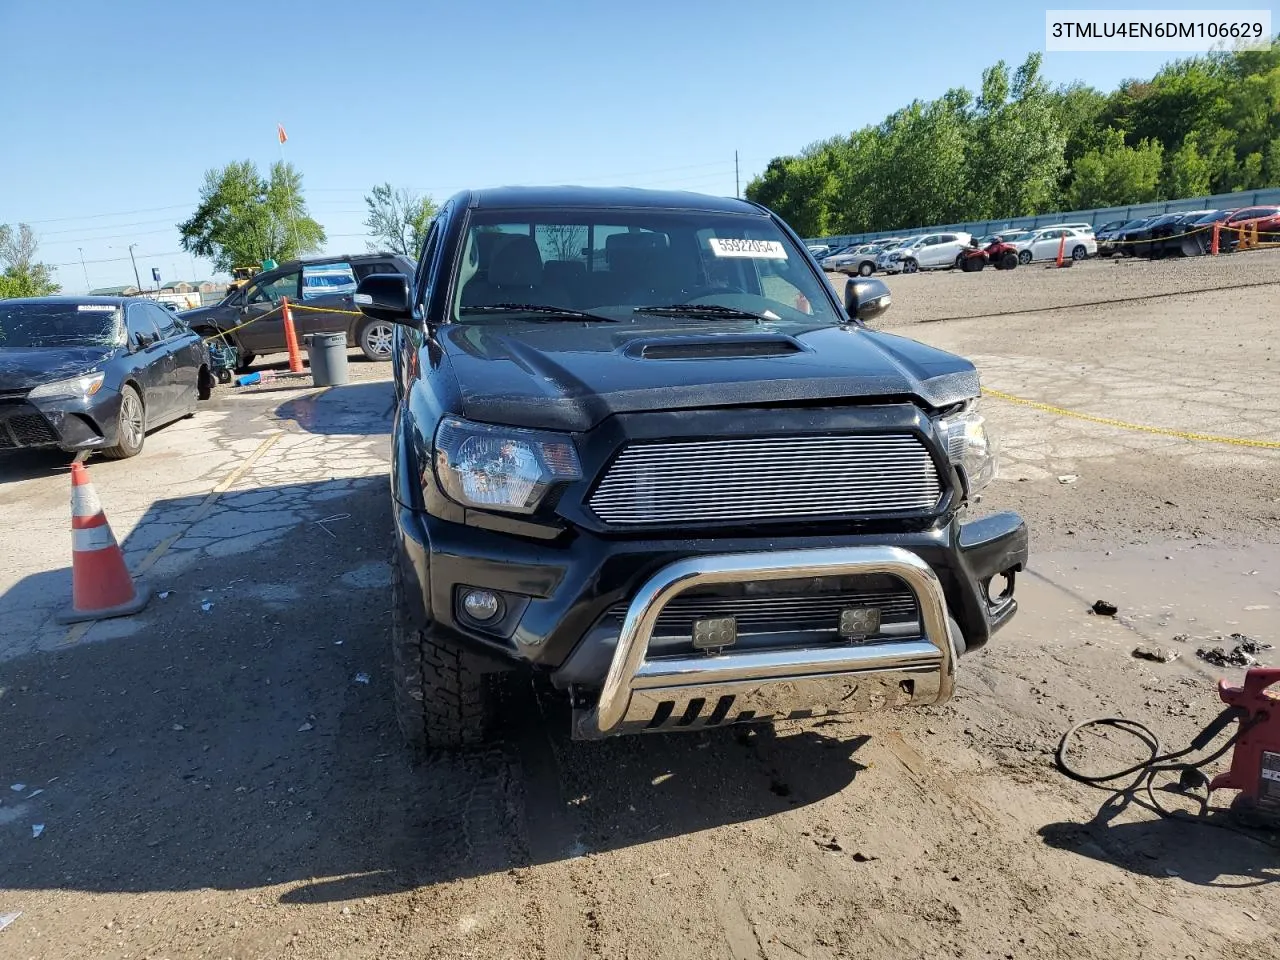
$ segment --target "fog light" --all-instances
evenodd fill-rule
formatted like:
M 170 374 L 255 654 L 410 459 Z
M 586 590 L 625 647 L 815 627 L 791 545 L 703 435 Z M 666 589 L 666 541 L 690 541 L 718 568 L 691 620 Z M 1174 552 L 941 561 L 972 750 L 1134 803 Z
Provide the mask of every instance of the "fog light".
M 469 590 L 463 595 L 462 605 L 466 614 L 474 620 L 481 623 L 493 620 L 499 616 L 502 611 L 502 603 L 499 597 L 491 591 L 483 590 Z
M 1014 572 L 1012 569 L 996 575 L 988 581 L 986 591 L 988 603 L 993 607 L 997 607 L 1004 603 L 1012 596 L 1014 589 Z

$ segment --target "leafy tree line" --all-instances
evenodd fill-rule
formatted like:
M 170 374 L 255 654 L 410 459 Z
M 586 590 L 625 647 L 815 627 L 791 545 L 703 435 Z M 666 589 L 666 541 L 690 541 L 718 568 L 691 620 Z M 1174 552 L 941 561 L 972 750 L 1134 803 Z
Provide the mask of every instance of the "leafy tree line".
M 321 251 L 328 237 L 323 226 L 310 215 L 303 191 L 302 176 L 290 163 L 276 162 L 264 177 L 253 162 L 245 159 L 206 172 L 195 214 L 178 225 L 184 250 L 211 259 L 216 269 L 227 272 L 238 266 L 255 266 L 268 259 L 281 262 Z M 375 186 L 365 198 L 370 251 L 389 249 L 415 258 L 436 209 L 436 203 L 412 190 L 385 183 Z
M 1280 185 L 1280 42 L 1268 50 L 1215 53 L 1166 64 L 1150 81 L 1128 80 L 1108 94 L 1080 83 L 1053 88 L 1041 76 L 1041 55 L 1033 52 L 1012 75 L 1003 60 L 984 71 L 978 94 L 959 87 L 930 102 L 916 101 L 869 127 L 809 145 L 796 156 L 777 157 L 746 188 L 747 196 L 776 210 L 803 236 L 820 236 L 941 223 L 1011 218 L 1061 210 L 1132 204 Z

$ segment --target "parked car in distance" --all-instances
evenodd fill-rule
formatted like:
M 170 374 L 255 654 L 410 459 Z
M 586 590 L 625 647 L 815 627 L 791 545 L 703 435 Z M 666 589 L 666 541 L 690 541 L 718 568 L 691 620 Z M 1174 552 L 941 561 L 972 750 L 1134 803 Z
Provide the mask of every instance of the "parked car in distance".
M 965 232 L 942 232 L 923 235 L 893 251 L 883 268 L 890 273 L 913 273 L 919 270 L 952 268 L 961 266 L 965 250 L 971 246 L 972 235 Z
M 1098 237 L 1100 255 L 1107 256 L 1117 253 L 1128 255 L 1131 250 L 1131 241 L 1136 238 L 1141 229 L 1157 217 L 1149 216 L 1128 221 L 1120 227 L 1110 231 L 1105 239 Z
M 829 245 L 821 244 L 817 245 L 812 245 L 807 247 L 810 254 L 816 259 L 820 260 L 824 257 L 831 255 L 833 251 Z
M 1257 228 L 1259 242 L 1276 242 L 1280 237 L 1270 238 L 1271 233 L 1280 232 L 1280 206 L 1267 205 L 1242 208 L 1233 213 L 1223 221 L 1224 233 L 1227 249 L 1233 250 L 1239 246 L 1242 236 L 1247 233 L 1251 235 L 1253 228 Z M 1268 239 L 1264 240 L 1264 233 Z
M 882 248 L 874 244 L 864 244 L 825 259 L 822 264 L 824 270 L 851 275 L 870 276 L 876 271 L 876 259 Z
M 502 673 L 537 674 L 568 703 L 573 738 L 588 739 L 719 727 L 944 702 L 952 696 L 956 664 L 1016 615 L 1014 585 L 1029 556 L 1026 524 L 1005 511 L 968 522 L 965 506 L 994 479 L 997 454 L 977 404 L 982 387 L 972 362 L 918 342 L 869 329 L 862 319 L 887 305 L 889 289 L 877 278 L 852 278 L 843 303 L 786 223 L 746 201 L 676 192 L 570 187 L 525 187 L 461 192 L 445 201 L 426 238 L 420 274 L 369 275 L 358 285 L 357 300 L 370 319 L 395 323 L 395 411 L 391 419 L 391 673 L 397 720 L 413 748 L 458 748 L 523 723 L 522 698 L 501 696 Z M 567 233 L 582 235 L 582 244 L 539 243 Z
M 1203 210 L 1181 211 L 1158 218 L 1144 228 L 1149 238 L 1148 242 L 1135 244 L 1134 255 L 1143 256 L 1158 259 L 1173 254 L 1181 255 L 1184 251 L 1184 241 L 1192 239 L 1196 231 L 1204 229 L 1196 227 L 1196 221 L 1216 211 Z
M 1091 235 L 1095 235 L 1094 227 L 1091 223 L 1083 222 L 1066 223 L 1048 224 L 1035 228 L 1037 230 L 1064 228 Z
M 247 369 L 257 356 L 286 350 L 281 304 L 283 297 L 300 307 L 291 313 L 299 343 L 306 334 L 326 332 L 346 332 L 348 347 L 359 347 L 369 360 L 390 360 L 393 324 L 377 322 L 358 314 L 353 297 L 358 280 L 370 274 L 396 272 L 413 275 L 415 264 L 401 255 L 388 253 L 317 257 L 284 263 L 271 270 L 258 273 L 242 287 L 231 291 L 219 304 L 188 310 L 180 314 L 190 327 L 205 337 L 238 328 L 226 335 L 239 354 L 240 369 Z
M 115 459 L 131 457 L 142 451 L 147 431 L 195 412 L 198 400 L 208 399 L 214 387 L 206 343 L 177 317 L 148 299 L 108 297 L 42 297 L 0 300 L 0 450 L 40 447 L 96 452 Z
M 1061 248 L 1065 257 L 1078 261 L 1097 254 L 1098 244 L 1093 235 L 1074 229 L 1062 227 L 1039 229 L 1028 236 L 1013 243 L 1017 249 L 1019 262 L 1025 264 L 1038 260 L 1056 259 Z

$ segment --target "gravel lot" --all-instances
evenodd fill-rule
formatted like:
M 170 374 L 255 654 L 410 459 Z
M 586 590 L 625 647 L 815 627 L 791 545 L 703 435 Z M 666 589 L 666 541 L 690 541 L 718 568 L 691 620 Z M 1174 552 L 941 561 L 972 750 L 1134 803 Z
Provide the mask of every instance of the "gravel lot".
M 387 621 L 386 366 L 352 361 L 352 373 L 376 378 L 336 390 L 225 391 L 197 418 L 154 433 L 142 461 L 91 466 L 116 532 L 135 564 L 162 551 L 147 572 L 161 598 L 138 617 L 71 635 L 48 617 L 66 594 L 66 477 L 55 457 L 0 461 L 0 525 L 29 533 L 29 546 L 0 555 L 0 912 L 23 911 L 0 935 L 2 957 L 482 958 L 963 958 L 1273 957 L 1280 930 L 1280 851 L 1234 832 L 1158 819 L 1139 802 L 1070 784 L 1052 768 L 1052 748 L 1067 725 L 1090 716 L 1120 713 L 1150 722 L 1168 746 L 1181 746 L 1217 712 L 1215 677 L 1242 675 L 1195 659 L 1203 638 L 1235 631 L 1280 644 L 1280 452 L 1119 429 L 990 398 L 984 403 L 1003 438 L 1005 472 L 979 509 L 1020 509 L 1033 525 L 1033 569 L 1019 580 L 1020 615 L 986 650 L 963 660 L 958 698 L 936 710 L 758 730 L 572 743 L 557 705 L 535 702 L 504 745 L 411 767 L 400 750 L 390 708 Z M 1154 427 L 1279 440 L 1280 253 L 1198 260 L 888 278 L 896 302 L 881 327 L 976 357 L 988 387 L 1050 405 Z M 1159 643 L 1181 655 L 1166 665 L 1132 658 L 1137 643 Z M 1097 741 L 1099 763 L 1122 758 L 1122 743 Z M 1120 606 L 1116 619 L 1087 612 L 1100 597 Z

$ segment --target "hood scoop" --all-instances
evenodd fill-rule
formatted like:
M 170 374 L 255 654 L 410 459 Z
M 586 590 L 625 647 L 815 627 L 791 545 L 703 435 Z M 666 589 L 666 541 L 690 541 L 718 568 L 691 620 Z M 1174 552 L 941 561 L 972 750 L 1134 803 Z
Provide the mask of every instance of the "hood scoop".
M 734 359 L 786 356 L 807 352 L 805 348 L 793 338 L 781 335 L 720 335 L 695 337 L 665 338 L 632 342 L 624 352 L 633 359 L 650 360 L 689 360 Z

